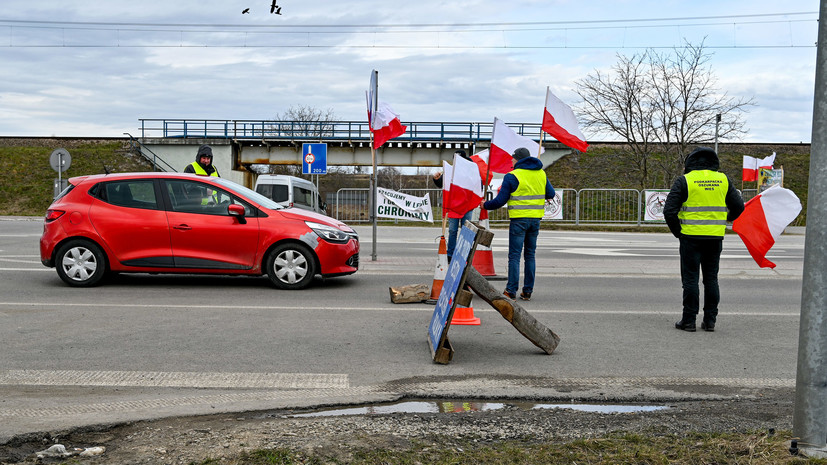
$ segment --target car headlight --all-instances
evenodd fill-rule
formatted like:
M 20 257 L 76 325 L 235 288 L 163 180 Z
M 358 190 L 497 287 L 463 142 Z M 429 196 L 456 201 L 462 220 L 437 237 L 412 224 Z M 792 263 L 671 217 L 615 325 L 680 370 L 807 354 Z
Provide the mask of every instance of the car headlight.
M 337 228 L 330 226 L 318 223 L 307 221 L 305 221 L 306 225 L 309 227 L 324 240 L 335 243 L 345 243 L 350 240 L 351 236 L 345 232 Z

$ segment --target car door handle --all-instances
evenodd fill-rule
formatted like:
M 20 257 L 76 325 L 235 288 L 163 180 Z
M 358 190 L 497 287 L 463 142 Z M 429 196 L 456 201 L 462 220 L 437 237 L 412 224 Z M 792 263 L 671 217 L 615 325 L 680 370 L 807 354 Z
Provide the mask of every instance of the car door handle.
M 180 224 L 176 226 L 173 226 L 173 229 L 182 230 L 187 231 L 193 229 L 186 224 Z

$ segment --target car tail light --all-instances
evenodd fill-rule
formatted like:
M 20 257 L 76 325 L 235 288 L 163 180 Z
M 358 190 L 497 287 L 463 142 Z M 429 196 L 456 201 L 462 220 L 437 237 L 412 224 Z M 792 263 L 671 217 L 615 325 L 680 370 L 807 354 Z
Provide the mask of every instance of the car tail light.
M 53 221 L 57 219 L 65 213 L 65 211 L 60 210 L 48 209 L 45 216 L 45 220 L 47 223 Z

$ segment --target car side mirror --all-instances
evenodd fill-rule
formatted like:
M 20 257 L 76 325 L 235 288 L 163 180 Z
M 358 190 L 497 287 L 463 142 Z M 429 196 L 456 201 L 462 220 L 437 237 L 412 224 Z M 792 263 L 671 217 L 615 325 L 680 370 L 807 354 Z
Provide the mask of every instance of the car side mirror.
M 236 204 L 231 204 L 227 206 L 228 214 L 237 218 L 238 222 L 241 224 L 246 224 L 247 222 L 245 216 L 245 210 L 244 206 Z

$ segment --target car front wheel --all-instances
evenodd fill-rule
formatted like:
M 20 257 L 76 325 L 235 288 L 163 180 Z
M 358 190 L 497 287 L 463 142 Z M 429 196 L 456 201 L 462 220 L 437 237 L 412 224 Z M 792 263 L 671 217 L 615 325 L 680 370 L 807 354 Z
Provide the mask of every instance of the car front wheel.
M 267 273 L 271 281 L 278 289 L 295 290 L 306 288 L 311 282 L 315 274 L 315 262 L 311 251 L 303 245 L 290 243 L 277 246 L 270 254 L 267 261 Z
M 58 275 L 68 285 L 76 287 L 87 287 L 97 285 L 106 273 L 106 258 L 102 250 L 94 243 L 84 240 L 71 240 L 60 247 L 57 253 L 55 263 Z

